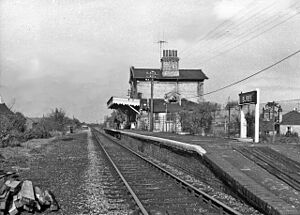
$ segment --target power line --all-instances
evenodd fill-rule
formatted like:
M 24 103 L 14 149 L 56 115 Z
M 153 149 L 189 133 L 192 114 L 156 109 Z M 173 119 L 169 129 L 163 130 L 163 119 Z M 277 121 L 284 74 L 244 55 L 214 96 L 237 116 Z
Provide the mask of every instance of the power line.
M 227 44 L 229 45 L 234 42 L 239 40 L 240 39 L 244 38 L 253 33 L 255 34 L 255 31 L 260 29 L 259 28 L 265 29 L 264 28 L 264 27 L 268 27 L 269 23 L 270 24 L 276 23 L 273 25 L 277 25 L 276 21 L 279 20 L 279 21 L 286 16 L 288 16 L 287 20 L 288 20 L 293 17 L 297 15 L 297 13 L 295 14 L 290 15 L 290 12 L 286 12 L 288 13 L 281 13 L 273 18 L 269 19 L 259 23 L 260 24 L 255 25 L 254 28 L 250 28 L 245 29 L 245 31 L 239 34 L 238 37 L 241 37 L 227 42 L 223 44 L 226 44 L 220 47 L 222 48 L 227 46 Z M 293 3 L 292 7 L 297 5 L 300 3 L 298 2 L 294 4 Z M 216 47 L 219 49 L 221 48 Z M 298 9 L 297 7 L 296 9 Z M 279 23 L 281 23 L 280 21 Z
M 216 26 L 203 36 L 201 37 L 197 40 L 197 44 L 201 44 L 202 40 L 203 41 L 219 29 L 223 27 L 224 26 L 226 26 L 229 22 L 229 27 L 231 22 L 228 20 L 233 18 L 235 17 L 241 12 L 245 9 L 244 8 L 240 10 L 235 14 L 226 20 Z M 186 49 L 184 49 L 181 53 L 182 57 L 183 55 L 184 57 L 186 50 L 188 54 L 191 49 L 190 50 Z M 256 2 L 255 1 L 255 0 L 251 1 L 247 6 L 247 7 Z M 249 11 L 246 13 L 247 14 Z
M 202 63 L 224 54 L 256 38 L 261 35 L 286 22 L 292 18 L 299 14 L 299 12 L 290 16 L 289 16 L 283 20 L 281 19 L 284 17 L 290 14 L 289 12 L 287 13 L 279 13 L 282 15 L 278 16 L 278 15 L 274 16 L 271 20 L 267 20 L 260 23 L 253 28 L 247 29 L 244 30 L 243 33 L 239 34 L 238 37 L 233 40 L 228 40 L 223 43 L 223 46 L 221 42 L 220 45 L 210 50 L 208 51 L 212 53 L 215 51 L 219 50 L 228 46 L 229 48 L 222 52 L 204 60 Z M 295 6 L 300 3 L 299 2 L 295 3 L 291 6 L 291 7 Z M 257 30 L 263 30 L 261 33 L 257 32 L 258 33 L 254 32 Z M 219 39 L 226 35 L 228 33 L 226 32 L 225 32 L 222 37 L 218 38 Z M 233 44 L 236 43 L 235 42 L 239 42 L 238 46 Z M 276 23 L 277 20 L 279 20 L 279 23 Z M 240 22 L 239 24 L 235 26 L 235 27 L 239 26 Z M 243 39 L 247 39 L 245 40 L 243 42 Z M 230 48 L 231 45 L 235 45 L 231 47 Z M 264 28 L 267 27 L 267 29 Z
M 236 81 L 232 83 L 220 88 L 201 95 L 200 96 L 202 96 L 212 94 L 225 89 L 231 87 L 240 83 L 257 75 L 277 65 L 293 56 L 299 53 L 300 53 L 300 49 L 296 51 L 289 55 L 274 63 L 260 70 L 259 71 L 252 74 L 238 81 Z M 196 97 L 189 97 L 191 98 L 195 98 L 200 97 L 198 96 L 194 96 Z
M 235 27 L 236 28 L 240 26 L 249 20 L 250 20 L 263 12 L 268 12 L 273 6 L 274 8 L 276 2 L 272 2 L 272 4 L 270 4 L 267 6 L 258 10 L 255 10 L 257 8 L 251 8 L 256 11 L 254 12 L 256 13 L 251 14 L 252 13 L 251 9 L 245 13 L 246 14 L 250 14 L 250 16 L 248 17 L 245 15 L 244 15 L 239 18 L 239 22 L 238 22 L 235 24 L 231 24 L 227 25 L 223 32 L 217 32 L 214 36 L 212 33 L 211 38 L 216 38 L 220 35 L 221 36 L 217 39 L 220 39 L 224 37 L 228 34 L 230 27 L 233 31 Z M 208 34 L 201 39 L 200 40 L 197 44 L 197 46 L 202 43 L 200 42 L 205 40 L 204 39 L 208 38 L 209 35 L 210 37 L 210 31 Z M 218 30 L 218 25 L 214 30 L 214 31 Z M 225 22 L 231 23 L 227 19 Z M 233 16 L 230 18 L 234 18 L 237 14 Z M 246 6 L 250 6 L 251 2 L 249 5 Z M 208 45 L 207 43 L 204 45 Z M 221 25 L 219 26 L 222 26 L 222 22 Z
M 208 58 L 203 60 L 201 63 L 204 63 L 209 61 L 215 58 L 225 54 L 231 51 L 232 50 L 237 48 L 254 39 L 275 28 L 288 21 L 294 17 L 300 14 L 299 13 L 299 12 L 287 18 L 280 22 L 275 24 L 261 32 L 255 35 L 254 35 L 247 39 L 241 42 L 234 46 L 229 48 L 224 51 L 220 52 L 220 53 Z M 197 65 L 199 65 L 198 63 Z

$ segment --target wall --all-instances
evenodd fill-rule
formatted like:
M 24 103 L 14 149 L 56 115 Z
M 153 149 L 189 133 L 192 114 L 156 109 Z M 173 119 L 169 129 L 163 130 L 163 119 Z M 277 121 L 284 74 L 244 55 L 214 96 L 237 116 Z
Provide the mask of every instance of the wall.
M 164 98 L 164 95 L 172 91 L 176 91 L 181 94 L 181 98 L 186 98 L 191 101 L 195 102 L 199 102 L 203 100 L 203 96 L 197 97 L 198 96 L 203 94 L 203 82 L 178 82 L 178 85 L 176 81 L 172 82 L 159 82 L 155 81 L 153 90 L 154 98 Z M 137 92 L 141 92 L 143 98 L 150 98 L 151 94 L 151 89 L 150 82 L 140 81 L 137 84 Z
M 284 135 L 285 135 L 288 130 L 287 127 L 291 127 L 291 132 L 293 133 L 297 132 L 300 137 L 300 125 L 280 125 L 280 133 Z
M 169 121 L 168 119 L 167 121 L 166 113 L 158 113 L 158 119 L 157 117 L 154 121 L 154 132 L 167 132 L 180 133 L 182 130 L 181 124 L 179 119 L 179 115 L 178 114 L 174 114 Z
M 169 147 L 161 143 L 155 142 L 150 140 L 140 139 L 128 136 L 129 135 L 120 134 L 119 138 L 122 143 L 135 151 L 145 155 L 149 156 L 162 162 L 166 164 L 174 167 L 197 178 L 203 182 L 211 186 L 216 187 L 220 189 L 220 191 L 228 191 L 224 185 L 211 171 L 204 163 L 200 155 L 194 152 L 190 151 L 185 151 L 171 147 Z

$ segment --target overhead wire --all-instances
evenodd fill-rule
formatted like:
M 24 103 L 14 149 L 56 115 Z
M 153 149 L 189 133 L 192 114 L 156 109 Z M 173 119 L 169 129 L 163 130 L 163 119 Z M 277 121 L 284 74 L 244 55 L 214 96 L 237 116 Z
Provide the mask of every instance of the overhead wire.
M 196 41 L 196 44 L 198 44 L 203 41 L 211 35 L 218 30 L 223 28 L 223 26 L 227 27 L 226 26 L 228 23 L 230 27 L 230 19 L 234 18 L 235 17 L 239 14 L 244 10 L 244 8 L 240 10 L 229 18 L 224 21 L 216 26 L 207 33 L 201 37 Z M 190 52 L 189 51 L 189 49 L 187 48 L 180 52 L 181 57 L 182 56 L 184 56 L 186 51 Z M 251 1 L 247 6 L 249 6 L 254 3 L 255 3 L 255 0 Z M 244 17 L 246 13 L 247 15 L 247 11 L 244 15 Z M 254 9 L 252 8 L 251 10 L 254 10 L 255 8 Z
M 298 15 L 299 15 L 299 12 L 285 19 L 280 22 L 275 24 L 259 33 L 252 36 L 243 41 L 241 41 L 236 45 L 232 46 L 234 47 L 229 47 L 229 48 L 211 57 L 205 59 L 199 63 L 198 63 L 194 66 L 199 66 L 199 65 L 207 62 L 213 59 L 223 55 L 239 47 L 252 40 L 277 27 L 293 18 Z M 245 36 L 244 38 L 246 38 Z
M 224 27 L 227 27 L 224 29 L 218 29 L 216 27 L 215 31 L 218 30 L 218 31 L 215 35 L 211 35 L 211 39 L 220 36 L 218 39 L 225 37 L 229 30 L 231 27 L 231 29 L 236 28 L 240 26 L 263 12 L 269 12 L 268 10 L 276 5 L 276 4 L 271 3 L 273 4 L 269 4 L 265 7 L 261 8 L 258 10 L 256 10 L 256 7 L 252 8 L 250 8 L 248 12 L 247 10 L 244 15 L 240 17 L 236 17 L 235 15 L 229 18 L 230 19 L 239 18 L 239 20 L 237 23 L 233 23 L 228 20 L 224 21 L 228 23 L 230 24 Z M 203 45 L 207 45 L 207 41 L 204 39 L 208 39 L 208 36 L 210 36 L 210 34 L 200 39 L 197 44 L 191 49 L 194 49 L 202 43 L 206 43 Z M 252 14 L 251 15 L 252 11 L 250 10 L 254 10 L 256 12 Z M 184 57 L 184 53 L 182 56 Z M 276 2 L 277 1 L 273 2 L 276 3 Z M 240 13 L 236 14 L 237 15 Z M 221 31 L 223 30 L 223 32 Z M 249 15 L 251 16 L 248 16 Z
M 266 25 L 268 28 L 268 25 L 274 23 L 272 22 L 280 21 L 283 17 L 287 16 L 291 15 L 290 16 L 294 17 L 298 13 L 290 15 L 289 11 L 288 13 L 280 13 L 279 16 L 275 15 L 272 19 L 268 19 L 264 21 L 259 23 L 260 24 L 253 26 L 255 27 L 248 29 L 250 28 L 245 29 L 245 31 L 243 31 L 238 35 L 236 36 L 238 37 L 225 43 L 221 47 L 217 47 L 217 49 L 221 49 L 234 42 L 244 38 L 253 33 L 256 33 L 254 32 L 260 29 L 258 28 L 264 28 Z M 300 3 L 299 2 L 294 4 L 291 6 L 295 6 Z M 296 9 L 298 9 L 297 7 Z M 289 20 L 289 17 L 288 18 Z M 276 26 L 276 23 L 275 24 Z
M 221 46 L 217 46 L 212 50 L 209 51 L 213 53 L 214 51 L 222 49 L 227 47 L 228 46 L 233 45 L 233 47 L 228 47 L 226 50 L 211 57 L 207 58 L 200 63 L 202 63 L 206 62 L 214 58 L 222 55 L 242 45 L 247 42 L 248 42 L 265 33 L 280 25 L 294 17 L 300 13 L 297 13 L 289 16 L 290 13 L 288 13 L 282 15 L 278 17 L 278 16 L 273 17 L 271 20 L 267 20 L 259 24 L 257 28 L 257 25 L 250 29 L 251 31 L 249 32 L 249 29 L 245 29 L 245 31 L 233 40 L 226 41 L 223 45 L 221 43 Z M 296 6 L 299 2 L 292 4 L 292 6 Z M 256 33 L 257 29 L 258 31 L 264 30 L 260 33 Z M 288 16 L 288 17 L 283 20 L 281 19 L 286 16 Z M 238 42 L 237 46 L 233 43 Z M 246 39 L 243 42 L 242 39 Z M 207 53 L 208 52 L 204 53 L 207 54 Z M 258 28 L 263 28 L 261 29 Z
M 246 77 L 242 79 L 229 84 L 217 89 L 204 94 L 191 97 L 187 97 L 187 99 L 197 98 L 198 97 L 207 95 L 215 93 L 220 91 L 238 84 L 247 80 L 268 70 L 275 66 L 292 57 L 300 53 L 300 49 L 296 51 L 283 58 L 268 66 Z

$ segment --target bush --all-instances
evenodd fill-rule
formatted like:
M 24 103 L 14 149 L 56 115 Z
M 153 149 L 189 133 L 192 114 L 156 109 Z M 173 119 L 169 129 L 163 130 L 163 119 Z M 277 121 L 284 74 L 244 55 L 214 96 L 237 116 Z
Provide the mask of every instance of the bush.
M 0 117 L 0 143 L 1 147 L 10 146 L 10 145 L 15 146 L 19 145 L 20 142 L 24 141 L 24 138 L 23 133 L 25 130 L 26 118 L 20 113 L 18 112 L 14 114 L 1 114 Z
M 205 133 L 209 133 L 211 131 L 211 127 L 213 118 L 213 112 L 217 110 L 218 106 L 217 104 L 207 102 L 203 102 L 194 107 L 191 111 L 189 107 L 184 107 L 185 109 L 179 112 L 181 125 L 184 132 L 188 132 L 192 134 L 200 134 L 204 131 Z
M 39 122 L 33 125 L 32 129 L 26 131 L 26 119 L 23 114 L 18 112 L 9 114 L 0 114 L 0 147 L 13 146 L 18 146 L 22 142 L 26 141 L 30 139 L 39 138 L 47 138 L 51 137 L 51 133 L 56 133 L 63 134 L 67 129 L 67 125 L 75 127 L 79 127 L 81 123 L 78 119 L 73 118 L 73 119 L 66 117 L 65 111 L 61 109 L 55 108 L 47 117 L 43 117 Z
M 40 123 L 39 123 L 33 127 L 33 128 L 28 131 L 25 132 L 24 136 L 26 140 L 33 139 L 47 138 L 51 137 L 50 132 Z

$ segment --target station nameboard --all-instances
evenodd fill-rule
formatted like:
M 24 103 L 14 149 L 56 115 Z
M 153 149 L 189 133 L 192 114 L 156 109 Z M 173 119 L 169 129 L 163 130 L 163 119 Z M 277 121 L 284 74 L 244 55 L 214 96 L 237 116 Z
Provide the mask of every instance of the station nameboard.
M 240 105 L 247 104 L 257 104 L 257 91 L 250 91 L 252 92 L 240 93 L 239 96 L 239 103 Z

